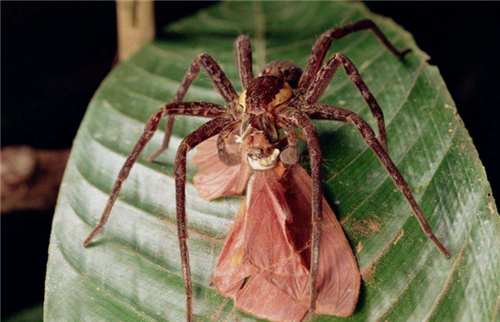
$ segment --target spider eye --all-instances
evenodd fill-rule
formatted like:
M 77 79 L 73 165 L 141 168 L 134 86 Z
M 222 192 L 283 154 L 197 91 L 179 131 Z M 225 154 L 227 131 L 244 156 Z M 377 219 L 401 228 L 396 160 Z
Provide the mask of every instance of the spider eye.
M 246 91 L 245 91 L 240 95 L 239 100 L 239 104 L 245 111 L 246 107 L 246 102 L 245 104 L 246 98 Z

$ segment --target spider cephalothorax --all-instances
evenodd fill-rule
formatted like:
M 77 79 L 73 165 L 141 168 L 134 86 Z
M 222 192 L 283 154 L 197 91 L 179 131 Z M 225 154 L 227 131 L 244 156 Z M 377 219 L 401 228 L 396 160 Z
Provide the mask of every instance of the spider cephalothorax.
M 263 75 L 254 79 L 240 97 L 238 102 L 243 110 L 243 114 L 239 133 L 238 142 L 241 143 L 241 152 L 253 170 L 267 170 L 274 167 L 281 151 L 279 150 L 278 112 L 287 107 L 287 105 L 293 98 L 294 92 L 288 83 L 279 77 Z M 224 162 L 226 158 L 220 160 Z
M 84 242 L 86 247 L 106 222 L 122 185 L 140 154 L 157 129 L 162 117 L 169 116 L 162 147 L 147 159 L 151 162 L 167 148 L 176 115 L 206 117 L 212 119 L 185 138 L 179 146 L 175 163 L 175 175 L 178 231 L 184 283 L 187 297 L 187 321 L 193 321 L 191 276 L 188 253 L 185 197 L 187 152 L 198 145 L 211 142 L 204 158 L 198 158 L 199 171 L 194 181 L 200 195 L 208 200 L 223 196 L 242 194 L 250 177 L 250 169 L 257 170 L 248 187 L 258 192 L 256 197 L 247 196 L 247 202 L 257 218 L 255 222 L 247 212 L 244 227 L 240 225 L 232 231 L 234 238 L 228 238 L 230 244 L 235 241 L 240 229 L 250 231 L 243 252 L 248 251 L 252 236 L 261 232 L 260 221 L 276 226 L 264 212 L 273 207 L 289 213 L 300 210 L 312 217 L 307 226 L 311 237 L 304 239 L 311 260 L 295 262 L 301 274 L 272 274 L 272 269 L 281 269 L 289 264 L 289 257 L 277 264 L 268 260 L 271 253 L 279 257 L 280 253 L 271 242 L 280 235 L 269 234 L 267 247 L 252 244 L 259 254 L 237 254 L 236 263 L 242 263 L 243 258 L 253 258 L 249 275 L 235 275 L 238 280 L 230 279 L 229 288 L 215 285 L 222 295 L 235 299 L 235 307 L 261 317 L 282 321 L 300 321 L 307 311 L 340 316 L 350 316 L 355 308 L 360 288 L 360 276 L 356 261 L 338 223 L 322 197 L 322 152 L 313 120 L 330 120 L 352 124 L 358 129 L 363 139 L 383 164 L 396 185 L 402 192 L 425 233 L 434 243 L 444 256 L 449 257 L 449 253 L 434 235 L 405 180 L 389 156 L 386 137 L 384 117 L 380 106 L 352 62 L 343 54 L 334 54 L 324 62 L 332 41 L 361 30 L 370 30 L 395 56 L 402 57 L 411 50 L 398 51 L 371 20 L 364 20 L 342 27 L 329 30 L 319 37 L 304 70 L 291 62 L 275 61 L 266 65 L 257 78 L 253 75 L 250 41 L 246 35 L 239 36 L 236 41 L 239 75 L 244 92 L 239 95 L 214 59 L 205 53 L 197 56 L 191 65 L 172 102 L 162 107 L 151 116 L 142 135 L 124 164 L 99 222 Z M 339 67 L 343 68 L 348 77 L 357 88 L 377 121 L 378 136 L 364 119 L 348 110 L 318 102 Z M 225 106 L 203 102 L 182 102 L 189 87 L 198 74 L 200 66 L 204 68 L 216 89 L 226 101 Z M 297 164 L 297 137 L 294 128 L 300 131 L 309 148 L 311 176 Z M 304 202 L 284 193 L 283 181 L 276 170 L 288 167 L 292 170 L 288 187 L 302 196 Z M 269 292 L 261 295 L 263 303 L 257 303 L 253 292 L 262 292 L 258 288 L 248 291 L 258 278 L 267 285 Z M 229 268 L 224 268 L 224 258 L 230 258 L 224 251 L 217 268 L 223 279 L 228 279 L 228 270 L 234 271 L 234 260 L 229 261 Z M 294 299 L 285 310 L 274 299 L 283 295 Z M 319 243 L 325 241 L 334 234 L 338 242 L 330 242 L 320 250 Z M 343 250 L 325 253 L 325 249 L 331 249 L 342 244 Z M 247 292 L 251 302 L 245 302 L 239 294 Z M 271 193 L 276 193 L 282 202 L 269 199 Z M 301 257 L 288 248 L 289 253 L 296 259 Z M 288 237 L 280 243 L 288 245 L 292 237 Z M 292 220 L 281 212 L 278 217 Z M 322 227 L 323 217 L 329 222 Z M 282 128 L 285 138 L 278 136 Z M 290 289 L 301 290 L 285 294 Z M 255 237 L 258 242 L 267 239 Z

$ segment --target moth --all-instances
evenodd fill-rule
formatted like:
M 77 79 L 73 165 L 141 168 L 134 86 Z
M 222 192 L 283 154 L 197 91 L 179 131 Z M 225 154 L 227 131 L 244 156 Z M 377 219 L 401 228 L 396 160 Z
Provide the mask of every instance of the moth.
M 308 314 L 334 315 L 344 317 L 351 315 L 356 307 L 360 286 L 360 273 L 353 253 L 338 221 L 322 194 L 322 152 L 313 120 L 330 120 L 352 124 L 358 129 L 363 139 L 376 155 L 408 202 L 423 231 L 445 257 L 451 256 L 433 233 L 405 180 L 389 156 L 383 112 L 353 63 L 344 55 L 336 53 L 324 61 L 332 41 L 361 30 L 370 30 L 392 54 L 401 59 L 412 50 L 398 51 L 371 20 L 363 20 L 345 26 L 328 30 L 320 36 L 314 45 L 307 64 L 303 70 L 295 64 L 287 61 L 274 61 L 267 64 L 255 78 L 253 73 L 251 47 L 249 37 L 241 34 L 235 42 L 240 80 L 244 91 L 239 96 L 215 60 L 209 54 L 200 54 L 193 61 L 172 102 L 161 107 L 150 117 L 141 136 L 123 165 L 100 220 L 84 242 L 84 246 L 88 245 L 105 224 L 122 185 L 140 154 L 157 129 L 162 118 L 168 116 L 163 144 L 147 161 L 154 161 L 168 146 L 174 123 L 174 116 L 181 115 L 203 117 L 211 119 L 182 140 L 177 152 L 174 169 L 175 175 L 178 234 L 186 294 L 187 321 L 193 321 L 191 276 L 188 253 L 185 202 L 186 168 L 186 154 L 198 145 L 193 162 L 200 170 L 194 178 L 194 184 L 203 198 L 210 200 L 224 196 L 241 195 L 246 188 L 246 195 L 220 255 L 214 274 L 215 286 L 222 295 L 234 299 L 236 308 L 258 317 L 276 321 L 300 321 Z M 339 67 L 343 68 L 348 77 L 358 89 L 377 121 L 378 137 L 365 120 L 351 111 L 318 102 Z M 214 86 L 226 102 L 225 106 L 206 102 L 182 102 L 187 90 L 200 71 L 200 66 L 204 69 Z M 305 139 L 308 145 L 311 172 L 310 176 L 298 163 L 297 138 Z

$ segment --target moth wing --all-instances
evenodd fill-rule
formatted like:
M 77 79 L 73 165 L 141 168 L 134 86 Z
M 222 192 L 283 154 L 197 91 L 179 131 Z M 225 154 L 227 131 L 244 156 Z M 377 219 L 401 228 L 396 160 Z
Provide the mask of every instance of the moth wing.
M 221 295 L 235 299 L 236 295 L 242 288 L 246 278 L 257 273 L 258 270 L 249 262 L 244 249 L 244 225 L 246 210 L 246 205 L 244 201 L 239 209 L 238 214 L 231 228 L 220 255 L 214 273 L 214 281 L 216 288 Z
M 310 294 L 310 284 L 309 280 L 312 190 L 311 178 L 301 166 L 290 167 L 283 179 L 273 171 L 257 172 L 250 180 L 247 194 L 246 205 L 241 207 L 238 216 L 230 233 L 218 262 L 215 276 L 217 289 L 225 296 L 234 298 L 236 308 L 259 317 L 277 321 L 300 321 L 307 311 Z M 357 263 L 339 222 L 327 202 L 323 200 L 323 218 L 318 275 L 318 296 L 316 312 L 323 315 L 348 316 L 354 311 L 359 294 L 360 276 Z
M 274 321 L 287 321 L 300 322 L 308 311 L 307 307 L 299 306 L 294 299 L 273 284 L 261 273 L 250 278 L 244 288 L 238 294 L 235 301 L 236 308 L 241 311 L 251 314 L 257 317 Z
M 307 308 L 298 305 L 294 299 L 266 279 L 263 274 L 259 273 L 259 269 L 250 263 L 246 255 L 244 239 L 246 208 L 246 203 L 244 202 L 241 207 L 227 238 L 216 266 L 214 274 L 214 281 L 217 291 L 224 296 L 234 299 L 236 308 L 241 311 L 251 314 L 260 318 L 269 319 L 273 321 L 301 321 L 304 316 L 307 312 Z
M 318 314 L 333 315 L 343 317 L 350 316 L 355 309 L 359 294 L 361 279 L 356 259 L 340 224 L 337 219 L 335 214 L 323 197 L 323 217 L 320 244 L 319 262 L 317 282 L 318 288 L 318 295 L 316 311 Z M 294 220 L 289 227 L 298 245 L 306 244 L 310 239 L 311 226 L 312 186 L 311 176 L 300 166 L 296 165 L 291 168 L 285 185 L 287 190 L 287 201 L 289 206 L 293 211 Z M 310 256 L 310 251 L 303 253 L 309 268 Z M 306 294 L 307 302 L 310 295 Z M 311 289 L 307 286 L 307 293 Z
M 217 143 L 217 137 L 213 137 L 197 146 L 191 161 L 193 165 L 199 168 L 198 172 L 193 179 L 195 187 L 202 198 L 209 201 L 221 197 L 228 196 L 241 195 L 245 188 L 250 175 L 250 168 L 246 162 L 242 160 L 241 164 L 234 166 L 227 166 L 219 160 L 216 143 Z M 232 148 L 230 143 L 227 148 Z
M 239 310 L 246 312 L 258 317 L 276 321 L 301 321 L 307 312 L 307 305 L 300 305 L 296 299 L 303 293 L 303 286 L 307 284 L 308 272 L 299 250 L 295 248 L 293 237 L 287 228 L 287 224 L 292 218 L 292 212 L 288 206 L 286 200 L 284 187 L 280 184 L 280 177 L 273 171 L 258 171 L 250 180 L 247 192 L 247 208 L 244 226 L 244 237 L 245 253 L 250 263 L 256 268 L 257 274 L 253 274 L 237 294 L 235 301 L 235 307 Z
M 250 180 L 247 193 L 247 207 L 245 227 L 245 245 L 247 255 L 251 263 L 262 271 L 283 276 L 292 277 L 307 276 L 308 272 L 299 250 L 295 246 L 293 237 L 287 227 L 287 223 L 292 220 L 292 212 L 287 202 L 284 189 L 277 174 L 273 171 L 258 171 Z

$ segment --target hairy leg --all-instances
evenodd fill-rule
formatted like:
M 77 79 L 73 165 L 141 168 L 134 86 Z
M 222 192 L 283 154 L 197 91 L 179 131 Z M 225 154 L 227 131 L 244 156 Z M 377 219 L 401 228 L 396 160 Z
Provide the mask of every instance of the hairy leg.
M 207 74 L 212 82 L 214 87 L 221 95 L 229 106 L 238 101 L 238 96 L 235 90 L 223 71 L 214 59 L 207 54 L 199 54 L 194 60 L 176 93 L 172 102 L 177 103 L 182 101 L 190 86 L 199 73 L 200 65 L 204 68 Z M 168 148 L 169 143 L 173 128 L 175 116 L 169 116 L 166 127 L 164 139 L 161 147 L 148 158 L 148 162 L 153 162 L 159 155 Z
M 187 153 L 197 145 L 215 135 L 224 129 L 231 121 L 231 119 L 222 117 L 210 121 L 206 123 L 183 140 L 178 149 L 174 168 L 176 191 L 176 202 L 177 218 L 178 234 L 181 256 L 183 275 L 186 297 L 187 322 L 193 322 L 192 309 L 192 288 L 188 249 L 186 241 L 188 237 L 186 221 L 185 197 L 186 173 L 186 161 Z
M 254 78 L 252 67 L 252 53 L 250 41 L 249 37 L 246 35 L 241 35 L 236 39 L 235 46 L 237 51 L 238 67 L 239 75 L 243 90 L 247 88 L 249 84 Z
M 287 140 L 287 145 L 285 149 L 281 152 L 280 157 L 281 161 L 288 165 L 292 165 L 298 163 L 299 159 L 297 144 L 297 138 L 292 126 L 289 122 L 283 121 L 279 124 L 284 130 L 285 136 Z
M 123 183 L 127 178 L 132 168 L 140 154 L 147 144 L 151 139 L 156 131 L 162 117 L 166 115 L 176 115 L 203 116 L 212 118 L 221 116 L 225 112 L 225 108 L 217 104 L 205 103 L 172 103 L 162 107 L 153 114 L 148 121 L 145 126 L 143 133 L 127 158 L 121 169 L 102 215 L 98 223 L 85 240 L 84 243 L 85 248 L 93 239 L 106 223 L 110 215 L 111 210 L 121 189 Z
M 315 104 L 320 99 L 337 70 L 340 65 L 342 65 L 347 75 L 357 88 L 372 112 L 377 121 L 380 142 L 386 151 L 388 151 L 385 124 L 383 112 L 374 96 L 363 80 L 354 64 L 345 56 L 341 54 L 334 54 L 324 65 L 319 71 L 305 93 L 303 99 L 305 104 Z
M 312 122 L 307 115 L 294 109 L 288 109 L 279 120 L 281 122 L 291 122 L 294 126 L 298 127 L 305 136 L 308 145 L 310 157 L 312 183 L 313 187 L 312 196 L 312 225 L 311 248 L 311 266 L 310 271 L 311 293 L 309 311 L 311 314 L 315 312 L 317 295 L 318 294 L 316 282 L 319 263 L 319 255 L 322 214 L 322 153 L 321 148 L 314 124 Z
M 225 164 L 229 166 L 233 166 L 237 165 L 241 163 L 241 155 L 238 150 L 236 153 L 231 153 L 226 150 L 226 139 L 231 135 L 232 135 L 235 129 L 242 121 L 238 120 L 228 125 L 219 135 L 217 142 L 217 147 L 219 159 Z
M 412 209 L 414 214 L 426 236 L 433 241 L 434 244 L 445 257 L 449 258 L 450 254 L 433 233 L 419 206 L 415 200 L 407 183 L 380 142 L 376 138 L 373 129 L 369 126 L 367 122 L 353 112 L 340 108 L 327 105 L 322 105 L 318 104 L 312 106 L 306 111 L 309 116 L 314 119 L 333 120 L 352 124 L 356 126 L 367 144 L 371 148 L 383 165 L 384 165 L 395 184 L 402 192 Z
M 306 67 L 299 82 L 299 89 L 305 90 L 316 75 L 325 57 L 327 52 L 331 45 L 333 39 L 340 39 L 352 33 L 363 30 L 370 30 L 386 48 L 390 50 L 392 54 L 398 57 L 403 57 L 412 50 L 410 49 L 406 49 L 402 51 L 398 51 L 384 35 L 373 21 L 367 19 L 360 21 L 345 26 L 328 30 L 319 37 L 314 45 Z

